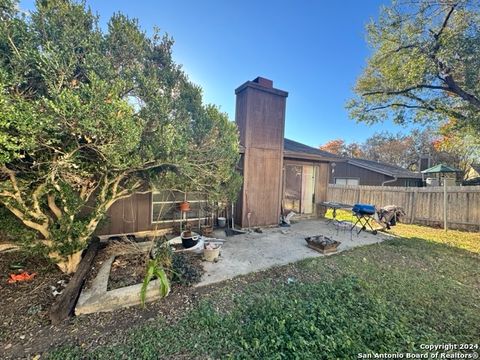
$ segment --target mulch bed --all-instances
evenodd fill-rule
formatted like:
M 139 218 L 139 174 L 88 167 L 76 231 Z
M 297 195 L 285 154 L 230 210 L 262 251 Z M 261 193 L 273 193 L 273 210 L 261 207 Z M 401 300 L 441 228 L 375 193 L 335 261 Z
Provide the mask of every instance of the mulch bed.
M 126 254 L 117 256 L 112 264 L 107 290 L 112 290 L 127 286 L 138 284 L 142 282 L 146 273 L 146 268 L 148 261 L 148 256 L 144 253 L 138 253 L 134 254 Z

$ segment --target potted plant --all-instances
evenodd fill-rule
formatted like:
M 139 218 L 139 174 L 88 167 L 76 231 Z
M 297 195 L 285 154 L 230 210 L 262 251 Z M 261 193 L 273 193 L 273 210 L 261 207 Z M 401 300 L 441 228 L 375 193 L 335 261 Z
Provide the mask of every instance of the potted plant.
M 186 230 L 182 232 L 181 237 L 183 247 L 187 249 L 197 245 L 197 244 L 199 240 L 199 235 L 195 234 L 195 235 L 190 231 L 192 230 Z
M 187 212 L 191 210 L 190 205 L 191 204 L 187 201 L 184 201 L 179 204 L 179 210 L 183 212 Z

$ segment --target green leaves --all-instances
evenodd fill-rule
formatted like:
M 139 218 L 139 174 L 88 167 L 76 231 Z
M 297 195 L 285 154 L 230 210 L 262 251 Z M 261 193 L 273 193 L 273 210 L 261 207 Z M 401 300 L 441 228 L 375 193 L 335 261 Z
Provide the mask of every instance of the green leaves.
M 37 1 L 37 7 L 28 17 L 21 14 L 13 1 L 6 1 L 0 9 L 0 204 L 6 205 L 23 223 L 40 232 L 53 251 L 68 255 L 83 248 L 110 206 L 118 199 L 125 197 L 140 188 L 177 189 L 202 192 L 212 198 L 233 199 L 238 191 L 238 176 L 235 171 L 238 155 L 238 138 L 235 125 L 215 107 L 203 104 L 201 88 L 189 81 L 187 76 L 172 59 L 173 39 L 156 31 L 151 38 L 138 26 L 138 21 L 119 14 L 112 16 L 106 33 L 99 29 L 98 19 L 82 2 L 59 0 Z
M 166 274 L 165 270 L 160 263 L 158 259 L 152 259 L 148 261 L 146 274 L 141 287 L 140 296 L 142 306 L 145 306 L 147 291 L 148 286 L 155 277 L 159 283 L 159 287 L 160 297 L 163 297 L 167 296 L 170 290 L 170 282 Z
M 356 96 L 346 104 L 352 118 L 369 123 L 379 122 L 390 119 L 399 124 L 410 122 L 430 123 L 434 121 L 445 121 L 451 118 L 457 119 L 465 129 L 473 128 L 479 131 L 480 107 L 480 80 L 478 70 L 480 66 L 480 5 L 474 1 L 464 1 L 448 3 L 427 0 L 423 1 L 393 2 L 392 6 L 383 9 L 379 18 L 367 26 L 367 36 L 373 52 L 364 71 L 359 78 L 354 89 Z

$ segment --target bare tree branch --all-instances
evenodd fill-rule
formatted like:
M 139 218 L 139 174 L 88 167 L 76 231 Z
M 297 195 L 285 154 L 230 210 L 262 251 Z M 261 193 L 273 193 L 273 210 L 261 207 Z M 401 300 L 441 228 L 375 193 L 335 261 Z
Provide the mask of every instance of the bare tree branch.
M 413 90 L 424 89 L 431 89 L 436 90 L 449 91 L 450 89 L 449 87 L 445 87 L 441 86 L 425 84 L 419 84 L 421 85 L 417 85 L 400 90 L 382 90 L 367 92 L 362 94 L 362 96 L 377 95 L 381 94 L 390 95 L 395 95 L 407 93 Z

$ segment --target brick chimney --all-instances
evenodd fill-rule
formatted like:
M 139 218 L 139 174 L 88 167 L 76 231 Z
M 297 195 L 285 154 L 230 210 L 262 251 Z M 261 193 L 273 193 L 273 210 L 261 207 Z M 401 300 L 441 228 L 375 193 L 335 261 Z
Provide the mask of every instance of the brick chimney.
M 242 192 L 237 205 L 237 221 L 242 227 L 270 225 L 278 224 L 281 211 L 283 152 L 286 100 L 288 93 L 273 87 L 273 81 L 262 77 L 258 77 L 252 81 L 247 81 L 235 90 L 236 98 L 236 121 L 240 135 L 240 142 L 244 149 L 241 162 L 242 162 L 244 181 Z

